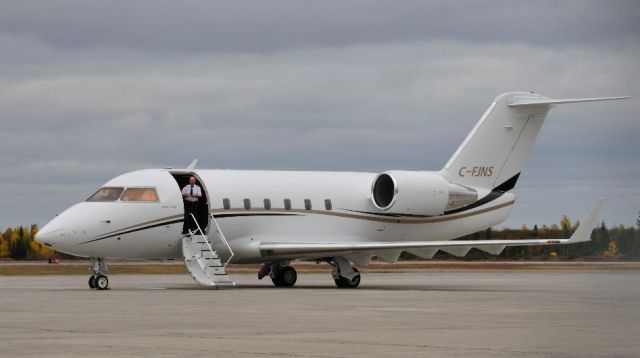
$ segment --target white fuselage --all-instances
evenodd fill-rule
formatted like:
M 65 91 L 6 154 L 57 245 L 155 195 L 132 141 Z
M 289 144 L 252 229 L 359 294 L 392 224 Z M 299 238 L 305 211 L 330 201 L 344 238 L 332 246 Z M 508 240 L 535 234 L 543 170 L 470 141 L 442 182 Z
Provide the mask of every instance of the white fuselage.
M 457 256 L 464 256 L 473 248 L 497 255 L 507 246 L 567 244 L 588 241 L 602 206 L 602 198 L 590 210 L 579 229 L 569 239 L 485 240 L 450 240 L 500 224 L 507 218 L 515 200 L 514 188 L 537 136 L 551 108 L 560 104 L 622 99 L 627 97 L 553 99 L 529 92 L 511 92 L 498 95 L 444 167 L 438 172 L 393 170 L 379 173 L 270 171 L 195 170 L 196 160 L 185 170 L 153 169 L 130 172 L 112 179 L 86 201 L 73 206 L 55 218 L 37 233 L 36 240 L 61 252 L 91 258 L 93 274 L 89 282 L 90 287 L 107 288 L 105 258 L 154 259 L 184 259 L 191 275 L 199 283 L 210 286 L 234 283 L 226 278 L 225 263 L 265 263 L 258 275 L 259 279 L 268 273 L 276 286 L 292 286 L 296 279 L 295 270 L 286 263 L 294 259 L 328 261 L 335 267 L 331 274 L 338 287 L 358 287 L 361 275 L 350 264 L 367 265 L 374 255 L 387 262 L 395 262 L 403 251 L 425 258 L 431 258 L 439 249 Z M 182 188 L 187 199 L 196 200 L 186 186 L 188 182 L 199 184 L 203 190 L 197 203 L 183 204 Z
M 398 214 L 378 209 L 372 201 L 371 187 L 376 173 L 269 171 L 203 170 L 186 171 L 166 169 L 151 169 L 126 173 L 107 182 L 103 187 L 154 187 L 160 200 L 152 202 L 82 202 L 73 206 L 55 218 L 40 231 L 38 240 L 60 251 L 79 256 L 93 257 L 143 259 L 181 258 L 181 234 L 184 211 L 181 189 L 172 174 L 195 175 L 207 196 L 209 213 L 213 214 L 235 254 L 232 263 L 256 263 L 274 260 L 309 259 L 315 257 L 300 255 L 293 257 L 264 257 L 259 250 L 259 244 L 266 241 L 291 242 L 378 242 L 448 240 L 488 228 L 506 220 L 516 196 L 508 192 L 482 205 L 463 212 L 432 216 Z M 221 242 L 213 241 L 222 258 L 226 258 L 230 253 Z M 481 197 L 488 194 L 487 190 L 477 189 Z M 291 208 L 286 208 L 285 199 L 290 200 Z M 210 219 L 205 231 L 210 231 L 212 224 Z M 223 199 L 228 199 L 228 208 L 224 207 Z M 246 198 L 250 203 L 250 208 L 245 208 Z

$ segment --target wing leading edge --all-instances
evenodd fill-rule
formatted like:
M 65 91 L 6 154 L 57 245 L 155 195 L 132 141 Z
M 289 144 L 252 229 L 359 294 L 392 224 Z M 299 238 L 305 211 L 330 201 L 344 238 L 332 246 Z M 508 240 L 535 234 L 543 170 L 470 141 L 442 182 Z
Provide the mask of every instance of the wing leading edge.
M 317 242 L 264 242 L 260 244 L 260 250 L 263 256 L 302 256 L 306 257 L 316 254 L 329 255 L 338 253 L 345 255 L 361 252 L 383 253 L 393 251 L 397 252 L 406 251 L 415 252 L 424 251 L 433 255 L 439 249 L 458 255 L 463 256 L 473 247 L 498 255 L 506 246 L 530 246 L 545 245 L 568 244 L 589 241 L 602 207 L 604 199 L 599 199 L 583 219 L 580 225 L 569 239 L 535 239 L 513 240 L 467 240 L 445 241 L 415 241 L 393 242 L 341 242 L 337 243 Z

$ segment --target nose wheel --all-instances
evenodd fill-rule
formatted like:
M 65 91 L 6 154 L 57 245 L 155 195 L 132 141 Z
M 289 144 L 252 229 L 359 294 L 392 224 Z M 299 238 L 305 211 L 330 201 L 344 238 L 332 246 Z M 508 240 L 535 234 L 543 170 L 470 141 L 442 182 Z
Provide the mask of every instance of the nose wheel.
M 106 262 L 104 258 L 91 258 L 91 269 L 94 273 L 94 275 L 90 276 L 88 282 L 90 289 L 105 290 L 109 288 L 109 281 L 107 275 L 107 267 Z
M 89 281 L 89 286 L 91 289 L 104 290 L 108 289 L 109 283 L 108 277 L 104 275 L 100 274 L 96 274 L 98 275 L 94 275 L 90 276 Z

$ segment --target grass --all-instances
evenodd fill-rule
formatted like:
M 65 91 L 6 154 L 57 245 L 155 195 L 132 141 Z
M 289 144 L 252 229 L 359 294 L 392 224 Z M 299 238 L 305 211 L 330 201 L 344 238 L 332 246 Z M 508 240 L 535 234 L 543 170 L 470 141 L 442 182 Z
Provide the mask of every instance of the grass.
M 412 270 L 451 271 L 474 270 L 502 271 L 507 270 L 566 271 L 603 270 L 640 270 L 640 262 L 504 262 L 470 261 L 411 261 L 392 264 L 375 262 L 360 270 L 364 272 L 392 272 Z M 73 261 L 56 264 L 49 264 L 41 262 L 0 262 L 0 276 L 41 275 L 90 275 L 88 262 Z M 123 274 L 187 274 L 187 269 L 181 261 L 167 262 L 150 262 L 119 262 L 109 263 L 109 273 L 114 275 Z M 331 270 L 331 266 L 325 263 L 317 265 L 313 263 L 293 263 L 299 272 L 327 272 Z M 256 274 L 260 265 L 229 265 L 228 272 L 232 274 Z

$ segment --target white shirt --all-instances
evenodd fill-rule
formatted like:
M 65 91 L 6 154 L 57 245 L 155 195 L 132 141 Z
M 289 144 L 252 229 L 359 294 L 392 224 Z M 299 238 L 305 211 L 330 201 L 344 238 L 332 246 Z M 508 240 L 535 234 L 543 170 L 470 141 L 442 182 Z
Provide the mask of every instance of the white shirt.
M 192 191 L 192 188 L 190 184 L 187 184 L 182 190 L 182 192 L 184 200 L 192 202 L 197 202 L 198 198 L 202 197 L 202 194 L 201 189 L 198 185 L 194 185 L 193 188 L 193 195 L 191 195 Z

